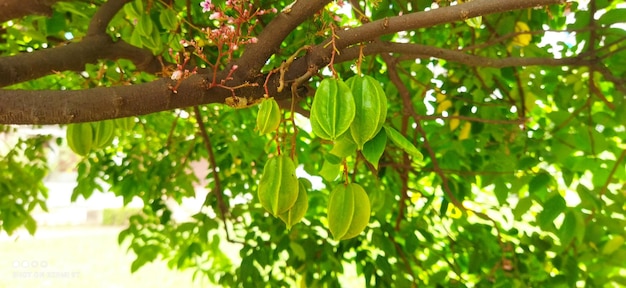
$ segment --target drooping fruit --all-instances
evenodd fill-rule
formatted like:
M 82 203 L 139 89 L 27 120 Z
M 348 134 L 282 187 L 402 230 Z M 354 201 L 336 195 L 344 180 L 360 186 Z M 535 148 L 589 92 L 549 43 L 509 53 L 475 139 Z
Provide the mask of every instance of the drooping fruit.
M 269 159 L 266 164 L 260 181 L 258 187 L 258 195 L 260 202 L 265 209 L 273 215 L 277 216 L 288 211 L 295 203 L 297 199 L 299 186 L 297 178 L 295 174 L 295 166 L 292 160 L 288 156 L 283 154 Z
M 111 144 L 115 135 L 114 133 L 116 125 L 113 120 L 102 120 L 104 121 L 91 122 L 93 130 L 93 143 L 92 147 L 96 149 L 103 148 Z
M 135 117 L 126 117 L 124 118 L 120 118 L 114 119 L 114 122 L 117 128 L 118 128 L 125 131 L 127 130 L 131 130 L 135 124 Z
M 256 124 L 256 130 L 262 134 L 266 134 L 275 131 L 279 127 L 282 117 L 280 109 L 278 104 L 274 98 L 265 98 L 259 105 L 259 111 L 257 115 Z
M 328 223 L 331 233 L 336 240 L 346 240 L 358 236 L 366 227 L 369 222 L 371 207 L 368 195 L 360 185 L 355 183 L 351 183 L 347 185 L 341 184 L 334 188 L 330 195 L 328 210 Z
M 279 215 L 279 218 L 287 225 L 287 229 L 290 230 L 292 226 L 300 222 L 304 216 L 308 208 L 308 198 L 307 191 L 305 183 L 308 180 L 302 179 L 298 179 L 298 194 L 297 199 L 293 206 L 286 212 Z
M 341 79 L 327 78 L 322 80 L 315 94 L 311 109 L 310 120 L 313 133 L 319 137 L 328 140 L 335 140 L 348 130 L 355 116 L 355 105 L 354 98 L 350 89 Z
M 93 126 L 89 123 L 78 123 L 74 124 L 67 125 L 66 136 L 68 144 L 72 151 L 79 155 L 84 156 L 88 154 L 92 148 L 93 142 Z
M 387 108 L 387 99 L 384 90 L 378 81 L 372 77 L 367 75 L 363 76 L 353 76 L 345 82 L 350 88 L 354 97 L 355 105 L 355 117 L 350 127 L 350 133 L 359 150 L 362 150 L 365 143 L 376 136 L 382 127 L 386 118 Z

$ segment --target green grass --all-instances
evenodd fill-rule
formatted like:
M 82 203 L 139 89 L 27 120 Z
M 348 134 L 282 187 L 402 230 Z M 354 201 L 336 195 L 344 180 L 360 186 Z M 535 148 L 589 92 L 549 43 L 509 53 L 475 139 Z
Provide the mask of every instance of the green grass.
M 193 271 L 179 271 L 169 270 L 164 262 L 148 263 L 134 274 L 130 274 L 130 264 L 135 259 L 133 255 L 117 244 L 117 234 L 123 228 L 115 227 L 66 227 L 64 228 L 39 228 L 36 237 L 22 236 L 16 240 L 5 236 L 0 237 L 0 287 L 58 287 L 71 288 L 75 287 L 102 288 L 145 287 L 212 287 L 206 280 L 192 282 Z

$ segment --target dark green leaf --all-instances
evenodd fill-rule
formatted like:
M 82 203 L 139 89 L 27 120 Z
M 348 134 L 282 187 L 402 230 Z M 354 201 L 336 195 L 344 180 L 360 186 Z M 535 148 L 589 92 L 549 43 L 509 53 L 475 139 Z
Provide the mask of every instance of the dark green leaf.
M 537 221 L 542 228 L 543 229 L 548 229 L 549 225 L 551 225 L 554 220 L 558 216 L 565 210 L 566 206 L 565 200 L 561 196 L 557 194 L 550 198 L 543 206 L 543 210 L 539 213 L 537 217 Z
M 378 169 L 379 160 L 383 153 L 387 143 L 387 137 L 384 129 L 381 129 L 377 135 L 372 139 L 370 141 L 366 142 L 363 148 L 362 153 L 365 159 L 375 167 L 375 169 Z
M 386 134 L 391 141 L 400 148 L 410 155 L 414 157 L 414 160 L 421 161 L 423 160 L 423 156 L 416 147 L 399 132 L 390 126 L 384 125 L 383 127 L 385 128 Z

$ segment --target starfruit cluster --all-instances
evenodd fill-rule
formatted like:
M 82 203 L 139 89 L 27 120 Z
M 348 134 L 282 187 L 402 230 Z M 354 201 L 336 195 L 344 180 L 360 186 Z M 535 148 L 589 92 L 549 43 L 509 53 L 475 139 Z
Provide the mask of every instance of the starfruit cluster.
M 315 94 L 311 109 L 310 121 L 313 132 L 319 137 L 328 140 L 335 141 L 349 130 L 350 135 L 356 144 L 358 149 L 362 150 L 366 142 L 374 138 L 381 129 L 386 119 L 387 107 L 387 101 L 386 96 L 379 82 L 370 76 L 357 76 L 352 77 L 345 82 L 339 79 L 329 78 L 322 80 Z
M 131 117 L 112 120 L 107 120 L 95 122 L 91 122 L 71 124 L 67 126 L 66 137 L 68 145 L 72 151 L 79 155 L 84 156 L 94 150 L 105 148 L 111 144 L 115 136 L 116 129 L 123 130 L 130 130 L 134 124 L 134 119 Z
M 308 207 L 308 198 L 306 190 L 305 180 L 297 178 L 295 172 L 295 166 L 292 160 L 289 156 L 283 154 L 275 157 L 271 158 L 266 162 L 262 176 L 258 186 L 258 195 L 261 205 L 272 215 L 279 218 L 286 223 L 288 230 L 297 223 L 301 221 Z
M 384 125 L 387 113 L 387 99 L 381 84 L 372 77 L 356 75 L 344 82 L 340 79 L 330 78 L 322 80 L 316 91 L 311 108 L 310 119 L 312 131 L 316 136 L 333 142 L 333 149 L 325 157 L 325 162 L 319 174 L 330 183 L 340 175 L 341 164 L 346 165 L 345 159 L 359 150 L 363 157 L 377 169 L 379 159 L 383 153 L 388 139 L 416 159 L 422 159 L 421 153 L 401 133 L 390 127 Z M 262 205 L 270 214 L 283 220 L 289 229 L 301 220 L 308 208 L 306 186 L 303 179 L 297 179 L 295 175 L 295 166 L 291 158 L 283 155 L 268 159 L 259 186 L 258 196 Z M 343 240 L 355 237 L 362 233 L 368 225 L 372 208 L 368 194 L 360 184 L 344 182 L 333 188 L 328 201 L 327 213 L 328 227 L 334 239 Z M 257 119 L 256 130 L 263 134 L 276 131 L 282 119 L 282 114 L 275 100 L 270 97 L 261 101 Z
M 358 75 L 348 79 L 345 83 L 339 79 L 326 79 L 322 80 L 316 92 L 312 105 L 310 118 L 312 130 L 318 137 L 335 142 L 335 147 L 327 159 L 338 158 L 345 158 L 355 150 L 363 151 L 368 161 L 377 163 L 378 159 L 382 153 L 382 149 L 366 149 L 366 143 L 376 138 L 382 139 L 379 135 L 386 118 L 387 108 L 387 98 L 379 82 L 372 77 Z M 345 240 L 355 237 L 363 232 L 369 222 L 371 207 L 369 197 L 363 188 L 357 183 L 337 185 L 331 192 L 327 211 L 329 228 L 335 240 Z M 329 165 L 336 166 L 325 179 L 330 181 L 337 176 L 339 161 L 335 161 Z M 383 143 L 375 143 L 375 147 L 384 147 L 386 140 L 382 137 Z M 374 154 L 379 156 L 368 157 Z M 330 170 L 320 172 L 325 173 Z

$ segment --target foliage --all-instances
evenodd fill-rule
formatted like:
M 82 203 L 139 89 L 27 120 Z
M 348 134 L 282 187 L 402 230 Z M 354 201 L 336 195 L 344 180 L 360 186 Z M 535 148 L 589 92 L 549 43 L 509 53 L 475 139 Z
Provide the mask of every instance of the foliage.
M 0 66 L 17 58 L 82 47 L 82 43 L 106 43 L 99 51 L 86 50 L 80 67 L 22 73 L 0 90 L 0 124 L 74 123 L 117 118 L 113 136 L 90 150 L 78 141 L 95 141 L 99 126 L 93 123 L 94 134 L 81 138 L 77 128 L 70 135 L 84 156 L 77 165 L 78 179 L 72 198 L 89 197 L 105 184 L 127 204 L 135 198 L 145 203 L 142 210 L 129 218 L 128 228 L 119 235 L 119 242 L 138 256 L 129 269 L 135 271 L 150 261 L 165 260 L 172 269 L 195 269 L 197 276 L 228 287 L 340 286 L 339 277 L 352 268 L 367 286 L 557 287 L 626 285 L 626 229 L 626 143 L 626 33 L 621 2 L 603 0 L 584 2 L 475 0 L 471 1 L 293 1 L 62 1 L 55 4 L 50 15 L 19 15 L 1 25 Z M 9 234 L 22 225 L 34 234 L 36 225 L 29 213 L 38 206 L 45 210 L 46 189 L 43 185 L 50 135 L 16 139 L 0 150 L 0 224 Z M 209 191 L 200 210 L 187 219 L 174 219 L 169 202 L 196 196 L 196 186 Z M 339 213 L 342 208 L 364 217 L 362 203 L 365 195 L 372 207 L 365 232 L 351 230 L 352 215 Z M 305 186 L 309 205 L 300 224 L 284 219 L 306 205 L 293 203 Z M 287 192 L 292 195 L 270 214 L 260 202 L 259 195 L 278 202 Z M 239 259 L 229 258 L 221 249 L 224 240 L 239 248 Z M 282 108 L 278 127 L 275 103 L 262 100 L 272 96 Z M 341 201 L 330 206 L 331 191 L 337 189 Z M 2 135 L 14 135 L 13 126 L 2 126 Z M 264 109 L 260 119 L 256 103 L 272 103 Z M 199 162 L 208 167 L 207 171 L 193 172 Z M 279 167 L 280 171 L 266 171 L 261 167 Z M 296 181 L 292 173 L 311 181 Z M 368 74 L 367 80 L 349 80 Z M 43 67 L 57 60 L 41 61 Z

